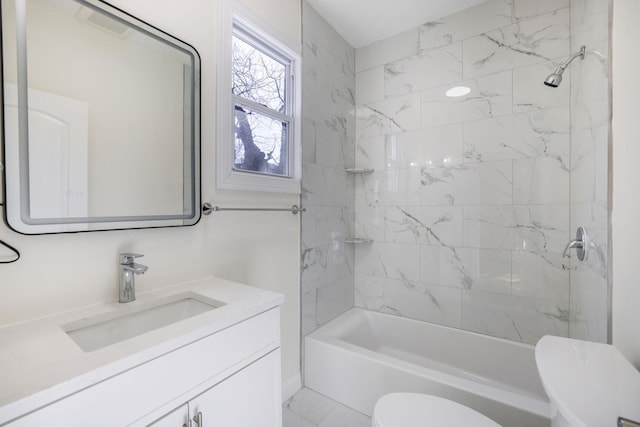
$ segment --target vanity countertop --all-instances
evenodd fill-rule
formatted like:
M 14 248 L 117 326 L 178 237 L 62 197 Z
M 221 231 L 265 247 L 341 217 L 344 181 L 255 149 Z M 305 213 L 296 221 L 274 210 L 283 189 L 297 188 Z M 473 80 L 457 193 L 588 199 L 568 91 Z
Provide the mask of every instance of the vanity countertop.
M 55 400 L 69 395 L 209 335 L 283 304 L 284 299 L 282 295 L 218 278 L 209 277 L 137 295 L 136 301 L 125 304 L 114 302 L 103 303 L 31 321 L 0 328 L 0 425 L 12 419 L 18 414 L 26 413 Z M 91 352 L 83 352 L 62 327 L 71 323 L 81 324 L 84 319 L 106 318 L 116 313 L 142 310 L 158 301 L 179 294 L 193 294 L 224 303 L 221 307 L 196 316 L 145 333 Z

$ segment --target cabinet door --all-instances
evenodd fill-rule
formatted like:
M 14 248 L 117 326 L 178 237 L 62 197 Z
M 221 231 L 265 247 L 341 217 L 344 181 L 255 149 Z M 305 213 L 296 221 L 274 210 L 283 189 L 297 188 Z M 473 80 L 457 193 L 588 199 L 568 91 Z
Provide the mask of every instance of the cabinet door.
M 278 349 L 261 358 L 190 401 L 188 410 L 193 421 L 192 427 L 212 427 L 216 426 L 233 427 L 278 427 L 282 426 L 281 397 L 280 359 L 280 350 Z M 201 426 L 197 424 L 196 420 L 201 420 Z
M 165 415 L 161 418 L 149 424 L 149 426 L 156 427 L 189 427 L 189 415 L 188 406 L 185 402 L 185 404 L 179 407 Z

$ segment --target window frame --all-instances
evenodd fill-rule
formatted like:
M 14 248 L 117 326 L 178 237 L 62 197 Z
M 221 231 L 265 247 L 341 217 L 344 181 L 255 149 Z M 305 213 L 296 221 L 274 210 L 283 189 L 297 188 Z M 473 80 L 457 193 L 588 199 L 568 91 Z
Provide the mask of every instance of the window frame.
M 216 181 L 218 189 L 290 193 L 301 194 L 301 79 L 300 75 L 301 65 L 300 55 L 282 42 L 230 8 L 227 1 L 222 1 L 227 4 L 227 10 L 221 11 L 220 29 L 222 33 L 219 58 L 218 77 L 218 118 L 216 174 Z M 288 124 L 288 176 L 283 176 L 235 168 L 235 105 L 243 106 L 268 117 Z M 288 89 L 285 93 L 285 110 L 284 114 L 232 93 L 232 41 L 234 36 L 279 61 L 283 62 L 287 68 Z

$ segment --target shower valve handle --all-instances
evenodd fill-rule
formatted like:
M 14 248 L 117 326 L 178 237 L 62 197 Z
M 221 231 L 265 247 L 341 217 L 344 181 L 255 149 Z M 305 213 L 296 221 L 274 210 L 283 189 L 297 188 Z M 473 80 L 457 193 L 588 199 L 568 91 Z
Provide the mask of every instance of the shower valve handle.
M 584 261 L 587 257 L 588 249 L 590 245 L 590 241 L 585 229 L 582 227 L 578 227 L 576 234 L 576 239 L 570 241 L 566 246 L 563 252 L 563 257 L 569 257 L 568 253 L 569 249 L 576 248 L 577 256 L 580 261 Z

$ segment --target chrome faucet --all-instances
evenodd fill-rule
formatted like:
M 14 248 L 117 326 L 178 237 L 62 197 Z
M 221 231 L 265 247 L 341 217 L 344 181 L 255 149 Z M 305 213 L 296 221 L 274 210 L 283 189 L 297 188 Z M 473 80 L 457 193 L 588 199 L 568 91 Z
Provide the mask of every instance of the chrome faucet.
M 119 258 L 120 275 L 119 284 L 119 303 L 125 303 L 135 301 L 135 274 L 143 274 L 147 271 L 148 267 L 134 262 L 135 258 L 142 257 L 142 254 L 128 253 L 120 253 Z

